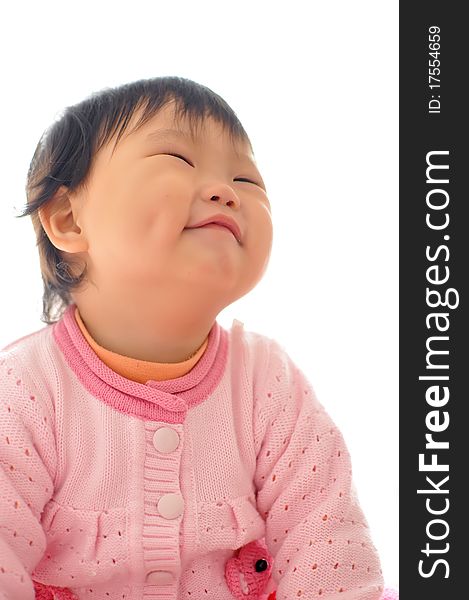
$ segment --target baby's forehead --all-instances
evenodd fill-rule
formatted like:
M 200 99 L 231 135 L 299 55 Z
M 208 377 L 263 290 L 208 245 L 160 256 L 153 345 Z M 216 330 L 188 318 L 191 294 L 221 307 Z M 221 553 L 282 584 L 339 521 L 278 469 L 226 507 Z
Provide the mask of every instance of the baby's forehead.
M 209 113 L 202 114 L 194 113 L 189 110 L 185 112 L 175 102 L 171 102 L 161 108 L 150 117 L 145 118 L 141 112 L 134 114 L 133 122 L 134 128 L 131 123 L 130 129 L 138 134 L 140 139 L 155 141 L 168 141 L 175 140 L 186 141 L 195 144 L 213 143 L 230 147 L 236 152 L 247 153 L 253 155 L 252 147 L 247 136 L 234 130 L 230 124 L 222 119 L 216 118 Z
M 216 118 L 209 114 L 185 113 L 175 110 L 174 105 L 166 105 L 151 115 L 146 115 L 142 109 L 137 109 L 120 131 L 115 129 L 111 139 L 103 140 L 103 144 L 97 154 L 105 153 L 110 161 L 116 153 L 141 152 L 143 148 L 150 151 L 155 150 L 162 146 L 180 143 L 203 151 L 205 150 L 234 157 L 238 160 L 247 160 L 255 165 L 256 161 L 250 140 L 244 131 L 239 132 L 227 122 Z
M 195 122 L 178 122 L 166 123 L 156 122 L 150 125 L 145 128 L 144 139 L 151 142 L 166 141 L 180 141 L 189 142 L 194 145 L 204 145 L 209 144 L 217 146 L 221 145 L 229 147 L 237 153 L 247 153 L 252 154 L 251 148 L 247 139 L 231 134 L 227 127 L 211 118 L 206 118 Z
M 145 134 L 144 141 L 149 143 L 168 142 L 176 141 L 187 142 L 194 146 L 203 148 L 209 146 L 217 148 L 223 147 L 238 155 L 246 155 L 251 158 L 253 157 L 252 149 L 246 140 L 230 136 L 229 133 L 220 126 L 211 126 L 203 125 L 196 131 L 186 127 L 180 127 L 176 125 L 170 127 L 157 127 L 153 128 Z

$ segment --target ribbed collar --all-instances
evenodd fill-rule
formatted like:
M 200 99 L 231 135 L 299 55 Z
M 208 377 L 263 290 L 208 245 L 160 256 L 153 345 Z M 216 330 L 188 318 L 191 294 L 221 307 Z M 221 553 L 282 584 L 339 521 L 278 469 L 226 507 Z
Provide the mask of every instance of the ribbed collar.
M 217 386 L 225 370 L 228 351 L 228 333 L 216 320 L 209 333 L 207 349 L 191 371 L 179 378 L 160 381 L 149 380 L 144 384 L 127 379 L 109 368 L 92 349 L 81 332 L 74 316 L 76 305 L 72 304 L 68 307 L 59 321 L 53 325 L 53 336 L 67 363 L 87 390 L 100 400 L 120 411 L 144 419 L 163 421 L 170 423 L 183 423 L 188 409 L 204 401 Z

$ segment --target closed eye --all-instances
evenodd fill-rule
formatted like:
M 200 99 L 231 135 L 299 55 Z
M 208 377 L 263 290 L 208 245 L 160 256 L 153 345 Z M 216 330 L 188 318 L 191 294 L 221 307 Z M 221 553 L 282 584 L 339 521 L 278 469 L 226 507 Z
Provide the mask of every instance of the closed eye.
M 186 158 L 182 155 L 175 153 L 165 153 L 165 155 L 173 156 L 182 160 L 188 164 L 193 167 L 194 165 Z M 247 178 L 237 178 L 233 180 L 243 182 L 250 183 L 257 186 L 262 188 L 263 189 L 261 185 L 257 182 L 249 179 Z
M 183 156 L 175 153 L 167 153 L 167 155 L 176 157 L 184 161 L 191 166 L 194 166 L 190 161 Z
M 233 180 L 236 181 L 238 181 L 250 183 L 258 186 L 260 185 L 256 182 L 252 180 L 250 180 L 246 178 L 237 178 Z

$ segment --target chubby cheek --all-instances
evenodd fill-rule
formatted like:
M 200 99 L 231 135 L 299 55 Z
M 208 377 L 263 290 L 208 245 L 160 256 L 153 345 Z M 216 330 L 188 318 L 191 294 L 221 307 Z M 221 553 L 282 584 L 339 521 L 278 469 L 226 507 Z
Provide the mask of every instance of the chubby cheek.
M 134 195 L 134 201 L 133 205 L 138 212 L 128 218 L 133 218 L 138 235 L 155 237 L 162 246 L 167 246 L 175 241 L 186 224 L 188 218 L 191 195 L 184 182 L 173 176 L 158 175 L 145 180 Z M 128 203 L 132 206 L 132 202 Z
M 261 278 L 268 264 L 271 252 L 273 239 L 273 228 L 270 214 L 265 210 L 260 209 L 252 220 L 244 241 L 248 264 L 249 277 L 257 281 Z
M 155 190 L 155 186 L 146 185 L 134 190 L 132 194 L 117 198 L 113 221 L 110 225 L 115 234 L 114 243 L 132 244 L 135 251 L 148 245 L 155 249 L 162 250 L 171 246 L 176 240 L 186 221 L 186 214 L 183 203 L 178 200 L 178 193 L 166 191 L 163 187 Z
M 246 233 L 246 237 L 245 241 L 251 252 L 261 260 L 263 255 L 270 255 L 273 238 L 273 226 L 270 214 L 263 206 L 259 206 L 253 214 L 249 218 L 250 225 Z

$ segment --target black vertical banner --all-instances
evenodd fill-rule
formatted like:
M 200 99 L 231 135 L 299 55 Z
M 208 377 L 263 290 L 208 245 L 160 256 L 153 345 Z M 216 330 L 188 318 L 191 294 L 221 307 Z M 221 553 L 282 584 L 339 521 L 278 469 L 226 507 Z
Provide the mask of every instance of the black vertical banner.
M 469 399 L 465 378 L 469 377 L 468 328 L 469 197 L 467 182 L 469 171 L 469 143 L 467 77 L 469 53 L 468 22 L 462 14 L 466 3 L 426 1 L 400 3 L 400 258 L 400 545 L 400 595 L 403 600 L 450 600 L 469 597 L 468 519 L 465 508 L 469 506 L 469 418 L 465 409 Z

